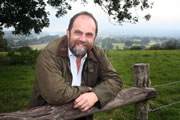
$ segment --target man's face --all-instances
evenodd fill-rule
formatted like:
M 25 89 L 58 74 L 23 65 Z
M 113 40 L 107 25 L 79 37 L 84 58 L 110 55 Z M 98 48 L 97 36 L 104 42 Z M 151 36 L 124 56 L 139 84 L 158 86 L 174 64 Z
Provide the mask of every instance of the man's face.
M 77 17 L 74 22 L 72 27 L 71 31 L 67 30 L 68 44 L 71 51 L 76 57 L 83 57 L 87 52 L 89 50 L 93 47 L 94 41 L 96 37 L 96 27 L 95 23 L 92 18 L 86 15 L 81 15 Z

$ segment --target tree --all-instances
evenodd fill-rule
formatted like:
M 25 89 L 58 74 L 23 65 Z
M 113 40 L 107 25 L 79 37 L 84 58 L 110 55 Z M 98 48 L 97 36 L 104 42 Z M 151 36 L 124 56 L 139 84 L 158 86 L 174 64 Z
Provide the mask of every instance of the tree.
M 8 44 L 6 39 L 2 39 L 4 38 L 2 37 L 4 34 L 4 33 L 0 31 L 0 51 L 7 51 L 8 47 Z
M 111 50 L 113 47 L 113 45 L 111 41 L 108 41 L 107 44 L 106 48 L 109 50 Z
M 178 41 L 177 42 L 176 49 L 180 49 L 180 40 Z
M 116 46 L 116 50 L 119 50 L 119 46 L 117 44 Z
M 130 47 L 130 50 L 141 50 L 145 48 L 145 46 L 134 46 Z
M 18 47 L 18 51 L 21 53 L 23 53 L 32 51 L 32 48 L 28 46 L 23 46 L 19 48 Z
M 156 44 L 152 45 L 149 49 L 150 50 L 158 50 L 162 49 L 160 44 Z
M 162 48 L 165 49 L 169 50 L 174 49 L 176 49 L 177 40 L 169 40 L 167 41 L 162 43 Z
M 131 41 L 125 41 L 125 45 L 129 47 L 130 46 L 134 43 Z
M 46 3 L 42 0 L 1 0 L 0 3 L 0 28 L 5 27 L 3 28 L 8 28 L 12 27 L 16 30 L 13 31 L 14 34 L 30 34 L 32 30 L 36 33 L 40 33 L 41 31 L 44 27 L 48 27 L 49 23 L 48 14 L 49 13 L 45 11 Z
M 8 47 L 7 40 L 0 37 L 0 51 L 7 51 L 8 49 Z
M 16 34 L 29 34 L 33 31 L 36 33 L 40 33 L 43 28 L 49 26 L 49 20 L 48 18 L 49 12 L 45 10 L 48 4 L 56 9 L 57 9 L 56 17 L 61 17 L 67 14 L 68 10 L 72 10 L 71 2 L 76 2 L 77 0 L 47 0 L 47 4 L 45 1 L 41 0 L 1 0 L 0 3 L 0 28 L 6 28 L 13 27 L 14 29 L 13 33 Z M 103 10 L 118 23 L 122 24 L 123 22 L 127 22 L 134 23 L 138 22 L 138 16 L 135 11 L 133 14 L 132 10 L 133 8 L 142 10 L 143 11 L 149 8 L 153 8 L 152 7 L 153 4 L 151 2 L 150 4 L 148 0 L 94 0 L 94 3 L 97 4 L 102 7 Z M 151 16 L 149 15 L 151 14 L 147 14 L 143 17 L 147 20 L 149 20 Z M 84 4 L 88 3 L 88 0 L 81 0 L 83 5 Z

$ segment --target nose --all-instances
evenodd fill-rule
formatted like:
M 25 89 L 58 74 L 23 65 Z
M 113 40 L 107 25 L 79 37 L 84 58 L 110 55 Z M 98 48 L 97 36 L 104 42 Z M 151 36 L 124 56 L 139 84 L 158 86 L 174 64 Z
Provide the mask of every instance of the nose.
M 81 41 L 87 41 L 86 36 L 84 33 L 80 38 Z

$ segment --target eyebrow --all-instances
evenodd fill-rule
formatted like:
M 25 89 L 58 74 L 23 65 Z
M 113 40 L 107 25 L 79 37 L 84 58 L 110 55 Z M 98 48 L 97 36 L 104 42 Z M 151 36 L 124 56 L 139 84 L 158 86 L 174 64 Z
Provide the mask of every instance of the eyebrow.
M 74 33 L 83 33 L 83 32 L 79 30 L 75 30 Z
M 87 35 L 93 36 L 93 33 L 92 32 L 88 32 L 84 34 Z M 83 33 L 83 32 L 79 30 L 75 30 L 74 33 Z

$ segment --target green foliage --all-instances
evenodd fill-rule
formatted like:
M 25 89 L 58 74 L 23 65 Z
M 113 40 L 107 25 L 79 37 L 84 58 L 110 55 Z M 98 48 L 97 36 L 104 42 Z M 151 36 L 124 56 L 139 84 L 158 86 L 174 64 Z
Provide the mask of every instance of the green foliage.
M 176 49 L 180 49 L 180 41 L 177 41 L 176 48 Z
M 149 8 L 152 8 L 152 4 L 151 2 L 150 4 L 148 0 L 138 1 L 140 0 L 124 0 L 126 1 L 120 0 L 110 0 L 112 1 L 106 0 L 95 0 L 94 2 L 101 6 L 109 15 L 111 17 L 117 22 L 121 24 L 123 22 L 127 22 L 134 23 L 138 22 L 138 15 L 136 14 L 132 14 L 132 8 L 141 8 L 142 11 Z M 152 15 L 148 14 L 143 17 L 147 20 L 149 20 L 151 16 Z
M 21 53 L 24 53 L 33 51 L 31 47 L 27 46 L 23 46 L 17 49 L 17 51 Z
M 141 50 L 145 48 L 145 46 L 134 46 L 130 47 L 130 50 Z
M 0 55 L 0 65 L 9 65 L 11 61 L 11 60 L 8 56 L 2 55 Z
M 66 13 L 67 15 L 67 10 L 71 10 L 71 5 L 67 2 L 69 1 L 63 0 L 48 0 L 47 3 L 53 7 L 57 9 L 56 17 L 61 17 L 65 15 Z
M 153 50 L 163 50 L 161 49 L 166 50 L 171 50 L 178 49 L 178 41 L 176 40 L 168 40 L 166 41 L 161 44 L 155 44 L 153 45 L 148 49 Z
M 162 43 L 161 47 L 162 45 L 162 49 L 170 50 L 175 49 L 176 49 L 176 47 L 177 41 L 175 40 L 169 40 L 167 41 L 163 43 Z
M 125 45 L 129 47 L 130 46 L 134 43 L 131 41 L 127 41 L 126 40 Z
M 124 1 L 120 0 L 110 0 L 112 1 L 104 0 L 94 0 L 94 3 L 97 4 L 102 7 L 103 10 L 112 18 L 116 21 L 116 22 L 122 24 L 120 23 L 127 22 L 134 23 L 138 22 L 138 15 L 133 13 L 131 10 L 133 9 L 131 8 L 141 8 L 142 12 L 143 11 L 147 9 L 152 8 L 152 5 L 154 5 L 147 0 L 142 1 L 136 0 L 128 0 Z M 57 11 L 56 16 L 58 17 L 65 16 L 63 15 L 67 14 L 68 10 L 71 10 L 72 8 L 70 2 L 66 0 L 49 0 L 46 2 L 57 9 Z M 151 17 L 151 15 L 149 14 L 147 14 L 143 17 L 147 20 L 149 20 Z M 87 0 L 82 0 L 81 3 L 85 5 L 89 3 L 88 2 Z M 78 0 L 74 0 L 75 3 Z
M 14 34 L 30 34 L 30 30 L 31 32 L 32 30 L 36 33 L 40 33 L 41 31 L 44 27 L 48 27 L 49 25 L 48 13 L 45 10 L 46 5 L 44 1 L 42 0 L 1 0 L 0 3 L 0 27 L 2 27 L 2 26 L 6 28 L 12 27 L 16 30 L 13 31 Z
M 152 45 L 149 49 L 150 50 L 161 50 L 162 49 L 160 45 L 161 44 L 156 44 Z
M 104 38 L 106 39 L 102 40 L 102 48 L 109 50 L 113 48 L 113 43 L 112 45 L 113 39 L 109 38 Z
M 13 27 L 14 29 L 13 33 L 16 34 L 26 34 L 26 35 L 30 34 L 32 30 L 36 33 L 40 33 L 43 28 L 49 26 L 49 19 L 48 17 L 49 13 L 50 12 L 46 11 L 47 4 L 53 7 L 57 10 L 56 17 L 61 17 L 67 14 L 68 10 L 71 10 L 72 8 L 71 6 L 72 2 L 76 2 L 77 0 L 70 1 L 66 0 L 47 0 L 47 3 L 45 1 L 41 0 L 1 0 L 0 3 L 0 31 L 1 33 L 3 27 L 8 28 Z M 134 23 L 138 22 L 138 15 L 133 12 L 132 13 L 132 8 L 141 8 L 142 11 L 152 7 L 152 3 L 151 2 L 150 4 L 148 0 L 138 1 L 140 0 L 124 0 L 126 1 L 118 0 L 110 0 L 112 1 L 106 0 L 94 0 L 94 3 L 97 4 L 102 7 L 103 10 L 112 18 L 118 23 L 122 24 L 123 22 L 127 22 Z M 151 19 L 149 14 L 148 14 L 143 17 L 147 20 Z M 82 0 L 82 4 L 86 4 L 89 2 L 86 0 Z
M 40 53 L 40 51 L 36 50 L 30 50 L 29 52 L 29 48 L 27 52 L 27 48 L 29 47 L 21 47 L 23 48 L 19 50 L 24 50 L 22 51 L 17 52 L 13 50 L 9 50 L 7 56 L 3 56 L 3 59 L 1 60 L 2 62 L 0 64 L 2 65 L 4 64 L 15 65 L 19 64 L 17 65 L 30 65 L 35 64 L 37 57 Z
M 30 65 L 35 63 L 38 55 L 39 55 L 40 52 L 36 50 L 33 51 L 20 53 L 22 54 L 18 55 L 16 55 L 11 57 L 11 64 L 19 64 L 26 65 L 24 64 L 28 65 L 30 64 Z
M 7 51 L 8 49 L 8 44 L 6 39 L 3 39 L 0 35 L 0 51 Z M 0 32 L 1 32 L 1 31 L 0 30 Z

